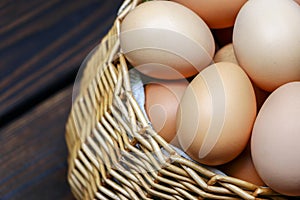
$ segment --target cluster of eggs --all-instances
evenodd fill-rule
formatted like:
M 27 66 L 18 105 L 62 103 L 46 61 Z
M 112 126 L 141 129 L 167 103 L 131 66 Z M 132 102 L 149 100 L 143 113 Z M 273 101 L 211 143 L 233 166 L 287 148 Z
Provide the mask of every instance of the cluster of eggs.
M 265 185 L 282 194 L 293 196 L 300 196 L 300 53 L 300 1 L 286 0 L 236 0 L 228 2 L 221 0 L 185 0 L 161 1 L 145 1 L 129 12 L 121 24 L 120 40 L 121 50 L 130 64 L 143 74 L 153 79 L 145 87 L 145 109 L 154 128 L 166 141 L 182 149 L 192 158 L 200 163 L 219 167 L 229 175 L 249 181 L 258 185 Z M 234 30 L 227 35 L 232 43 L 225 46 L 220 45 L 218 34 L 213 33 L 227 28 Z

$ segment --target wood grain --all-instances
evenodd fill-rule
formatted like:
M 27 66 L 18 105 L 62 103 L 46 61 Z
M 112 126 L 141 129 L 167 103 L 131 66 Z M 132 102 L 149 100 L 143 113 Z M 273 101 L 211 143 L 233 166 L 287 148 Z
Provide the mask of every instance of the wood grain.
M 120 6 L 121 0 L 63 0 L 65 1 L 55 0 L 45 1 L 37 0 L 29 1 L 23 0 L 11 1 L 7 0 L 0 3 L 0 102 L 0 127 L 30 108 L 67 84 L 71 84 L 81 63 L 88 54 L 100 41 L 110 27 L 115 18 L 118 7 Z
M 25 199 L 30 199 L 34 200 L 40 199 L 47 200 L 62 199 L 69 200 L 74 199 L 70 192 L 66 177 L 67 169 L 67 150 L 65 140 L 65 125 L 71 105 L 72 87 L 68 87 L 27 113 L 22 117 L 0 131 L 0 200 Z

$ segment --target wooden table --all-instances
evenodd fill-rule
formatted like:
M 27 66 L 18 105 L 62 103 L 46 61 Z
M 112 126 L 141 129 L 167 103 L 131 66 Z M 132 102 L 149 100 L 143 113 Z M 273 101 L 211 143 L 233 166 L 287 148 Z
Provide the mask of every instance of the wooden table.
M 0 0 L 0 7 L 0 147 L 0 200 L 23 199 L 37 199 L 41 200 L 74 199 L 70 191 L 67 181 L 67 150 L 65 142 L 65 125 L 72 102 L 72 92 L 74 80 L 81 63 L 88 54 L 100 41 L 112 24 L 122 0 L 51 0 L 47 1 L 37 0 Z

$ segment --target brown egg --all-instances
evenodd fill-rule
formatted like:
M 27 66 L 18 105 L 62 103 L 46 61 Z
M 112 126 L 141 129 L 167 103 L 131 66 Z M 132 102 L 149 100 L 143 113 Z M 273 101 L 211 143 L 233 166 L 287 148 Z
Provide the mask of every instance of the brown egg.
M 218 50 L 215 55 L 213 60 L 215 61 L 213 62 L 231 62 L 237 64 L 238 64 L 238 62 L 236 58 L 234 52 L 233 45 L 234 44 L 230 43 Z M 269 96 L 270 92 L 265 91 L 256 86 L 253 82 L 252 83 L 255 93 L 257 105 L 257 109 L 259 110 L 266 99 Z
M 232 160 L 240 154 L 246 146 L 249 139 L 256 114 L 256 103 L 254 91 L 251 82 L 244 71 L 237 64 L 226 62 L 219 62 L 211 65 L 199 73 L 188 86 L 181 100 L 177 115 L 177 135 L 181 147 L 191 157 L 201 163 L 209 165 L 218 165 L 223 164 Z
M 248 0 L 231 0 L 230 2 L 223 0 L 173 0 L 189 8 L 195 12 L 207 23 L 210 28 L 224 28 L 228 27 L 233 26 L 236 16 L 242 6 Z
M 211 63 L 215 50 L 214 38 L 210 30 L 204 21 L 199 16 L 189 9 L 180 4 L 169 1 L 148 1 L 140 4 L 127 15 L 123 20 L 121 24 L 120 41 L 121 51 L 132 65 L 141 72 L 146 75 L 154 78 L 171 80 L 194 76 L 200 71 Z
M 145 86 L 145 109 L 148 116 L 152 124 L 154 129 L 168 142 L 176 146 L 179 146 L 176 137 L 175 138 L 176 132 L 176 116 L 178 105 L 183 94 L 189 83 L 185 80 L 176 80 L 174 81 L 157 81 L 149 83 Z
M 259 175 L 266 185 L 267 185 L 275 191 L 282 194 L 293 196 L 300 196 L 300 155 L 299 157 L 300 147 L 299 143 L 300 139 L 300 125 L 299 121 L 300 111 L 300 82 L 291 82 L 281 86 L 271 93 L 260 110 L 255 121 L 251 138 L 251 152 L 254 165 Z
M 229 44 L 228 44 L 217 51 L 213 59 L 215 63 L 216 62 L 231 62 L 237 64 L 238 64 L 238 63 L 234 54 L 234 51 L 232 43 L 231 43 Z
M 253 162 L 251 156 L 250 144 L 249 142 L 245 150 L 236 158 L 232 161 L 224 165 L 220 166 L 220 169 L 225 173 L 230 176 L 255 184 L 259 186 L 263 186 L 265 185 L 261 178 L 259 176 L 253 164 Z
M 276 4 L 273 0 L 251 0 L 244 4 L 237 16 L 234 27 L 233 36 L 233 43 L 235 54 L 240 65 L 247 73 L 251 79 L 256 85 L 264 90 L 271 92 L 283 84 L 293 81 L 300 81 L 300 58 L 299 54 L 300 50 L 300 44 L 299 40 L 300 30 L 300 7 L 294 0 L 276 0 Z

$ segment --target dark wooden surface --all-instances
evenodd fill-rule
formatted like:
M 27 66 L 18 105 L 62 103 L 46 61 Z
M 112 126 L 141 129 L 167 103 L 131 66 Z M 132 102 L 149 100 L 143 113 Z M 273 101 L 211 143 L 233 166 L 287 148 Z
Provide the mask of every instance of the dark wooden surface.
M 112 24 L 122 0 L 51 0 L 47 1 L 39 0 L 0 0 L 0 7 L 0 200 L 23 199 L 36 200 L 53 199 L 73 199 L 66 179 L 67 169 L 67 151 L 65 141 L 65 125 L 72 101 L 72 88 L 77 71 L 81 63 L 87 55 L 100 41 Z
M 72 82 L 80 63 L 107 31 L 115 17 L 117 9 L 120 4 L 121 0 L 51 0 L 47 1 L 39 0 L 0 0 L 0 7 L 0 94 L 0 125 L 5 124 L 23 112 L 29 107 L 48 97 L 52 93 L 64 85 Z
M 72 87 L 68 87 L 39 105 L 11 124 L 1 130 L 0 139 L 1 146 L 0 153 L 0 164 L 1 168 L 0 175 L 0 194 L 1 200 L 14 199 L 73 199 L 69 190 L 66 177 L 67 169 L 67 152 L 66 145 L 64 141 L 64 128 L 68 113 L 70 109 L 71 101 Z

